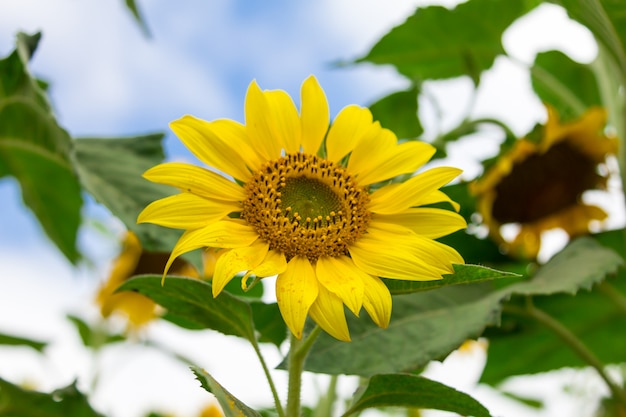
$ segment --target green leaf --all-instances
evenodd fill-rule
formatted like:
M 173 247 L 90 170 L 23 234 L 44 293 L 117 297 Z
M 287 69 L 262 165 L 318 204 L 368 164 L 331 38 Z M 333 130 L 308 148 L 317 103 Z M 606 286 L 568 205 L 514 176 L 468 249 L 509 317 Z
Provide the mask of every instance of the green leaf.
M 489 281 L 505 278 L 518 278 L 522 276 L 516 273 L 500 271 L 479 265 L 455 264 L 453 266 L 455 273 L 444 275 L 442 280 L 422 281 L 409 281 L 403 280 L 383 279 L 392 294 L 405 294 L 420 291 L 425 291 L 452 285 L 467 284 Z
M 562 293 L 575 295 L 580 289 L 589 289 L 595 284 L 601 281 L 609 274 L 615 273 L 618 267 L 623 264 L 622 258 L 615 252 L 597 243 L 593 238 L 583 237 L 572 242 L 561 252 L 555 256 L 546 264 L 539 269 L 531 281 L 519 283 L 509 288 L 515 295 L 548 295 Z
M 196 367 L 190 368 L 204 389 L 215 396 L 223 410 L 225 417 L 261 417 L 261 414 L 250 408 L 240 401 L 224 388 L 203 369 Z
M 49 343 L 21 337 L 0 333 L 0 345 L 15 346 L 25 346 L 30 347 L 34 349 L 39 352 L 42 352 L 44 348 L 49 344 Z
M 352 339 L 350 343 L 340 342 L 324 333 L 319 336 L 312 348 L 305 362 L 305 370 L 319 373 L 370 376 L 382 373 L 406 372 L 421 368 L 433 359 L 442 359 L 468 339 L 478 337 L 488 324 L 496 324 L 499 316 L 499 297 L 490 292 L 487 285 L 468 285 L 442 288 L 433 291 L 394 296 L 391 320 L 388 328 L 382 330 L 364 316 L 357 319 L 348 313 L 348 322 Z
M 609 278 L 589 292 L 580 292 L 575 296 L 554 293 L 554 287 L 546 285 L 551 279 L 565 284 L 568 280 L 565 276 L 571 274 L 579 274 L 579 287 L 584 288 L 600 280 L 600 274 L 612 275 L 621 261 L 615 253 L 600 246 L 589 248 L 586 244 L 570 254 L 568 267 L 568 257 L 562 257 L 539 271 L 536 278 L 530 283 L 537 281 L 535 293 L 545 293 L 554 295 L 533 298 L 534 305 L 560 322 L 578 338 L 604 363 L 626 363 L 626 335 L 623 330 L 626 325 L 626 270 L 620 269 L 617 277 Z M 489 332 L 489 351 L 487 363 L 481 378 L 484 383 L 495 384 L 510 376 L 539 373 L 566 367 L 580 367 L 588 365 L 565 345 L 557 335 L 532 319 L 509 314 L 505 311 L 502 318 L 502 326 Z M 516 294 L 526 294 L 530 292 L 527 284 L 517 284 Z M 573 285 L 567 285 L 564 292 L 571 292 Z M 584 266 L 588 261 L 592 264 L 587 270 Z M 587 243 L 594 241 L 586 238 Z
M 385 97 L 370 105 L 370 109 L 373 115 L 374 119 L 380 122 L 382 127 L 392 130 L 398 138 L 412 139 L 417 137 L 422 134 L 423 130 L 422 126 L 418 117 L 418 96 L 419 92 L 417 86 L 408 90 L 393 93 Z
M 106 329 L 99 327 L 92 327 L 83 320 L 76 316 L 70 315 L 66 315 L 67 319 L 74 325 L 79 335 L 84 346 L 89 348 L 98 349 L 107 344 L 119 342 L 126 340 L 125 336 L 121 334 L 110 334 Z
M 489 417 L 490 413 L 483 405 L 469 395 L 435 381 L 419 376 L 404 374 L 385 374 L 372 376 L 367 385 L 357 392 L 352 404 L 343 416 L 347 416 L 364 409 L 376 407 L 397 406 L 424 409 L 431 409 L 449 411 L 464 416 Z
M 150 298 L 163 307 L 167 309 L 169 315 L 179 317 L 183 320 L 201 326 L 206 329 L 212 329 L 227 335 L 239 336 L 253 342 L 255 337 L 252 317 L 252 311 L 249 304 L 224 292 L 217 297 L 213 298 L 211 285 L 205 281 L 189 278 L 168 276 L 165 280 L 164 285 L 161 285 L 162 276 L 146 275 L 132 278 L 121 285 L 117 291 L 136 291 Z
M 72 143 L 68 133 L 59 126 L 53 114 L 45 92 L 31 75 L 27 67 L 30 57 L 34 52 L 41 34 L 30 36 L 19 33 L 15 51 L 0 61 L 0 176 L 10 175 L 15 177 L 20 185 L 24 202 L 33 212 L 48 236 L 71 262 L 76 262 L 80 256 L 76 246 L 76 236 L 81 219 L 80 212 L 82 205 L 81 189 L 70 159 Z
M 132 14 L 137 23 L 146 37 L 150 37 L 150 32 L 144 18 L 142 16 L 135 0 L 125 0 L 125 4 L 128 9 Z
M 409 371 L 423 367 L 432 360 L 441 360 L 468 339 L 477 338 L 488 325 L 498 325 L 503 301 L 515 295 L 547 295 L 560 293 L 573 294 L 582 288 L 589 288 L 592 284 L 600 281 L 608 274 L 614 272 L 623 261 L 611 250 L 600 245 L 590 238 L 581 238 L 574 241 L 539 270 L 532 279 L 516 283 L 496 291 L 483 284 L 446 287 L 431 291 L 398 296 L 394 296 L 391 321 L 388 329 L 380 329 L 363 317 L 359 319 L 347 315 L 352 339 L 351 343 L 340 342 L 325 334 L 321 334 L 313 346 L 305 364 L 305 369 L 314 372 L 333 374 L 347 374 L 369 376 L 376 374 Z M 372 350 L 371 346 L 385 347 Z
M 180 231 L 149 224 L 137 224 L 137 215 L 152 201 L 171 195 L 177 190 L 173 188 L 151 182 L 141 177 L 146 170 L 162 162 L 164 157 L 161 145 L 163 133 L 124 138 L 76 139 L 75 144 L 75 153 L 76 167 L 81 181 L 86 190 L 99 202 L 105 206 L 131 230 L 137 234 L 145 250 L 153 251 L 170 252 L 180 236 Z
M 551 0 L 555 3 L 564 7 L 570 17 L 587 27 L 610 54 L 620 69 L 622 74 L 626 73 L 626 58 L 624 47 L 626 44 L 626 4 L 621 0 Z
M 268 304 L 260 302 L 252 302 L 250 305 L 252 309 L 254 323 L 255 329 L 260 333 L 259 342 L 274 343 L 278 348 L 283 343 L 287 336 L 287 328 L 277 304 L 275 303 Z
M 56 390 L 51 393 L 43 393 L 24 389 L 0 378 L 0 416 L 13 417 L 101 417 L 102 415 L 96 412 L 89 404 L 86 397 L 82 393 L 77 390 L 75 383 L 61 389 Z
M 387 34 L 362 58 L 356 62 L 366 61 L 378 64 L 390 64 L 395 66 L 399 72 L 413 80 L 442 79 L 468 75 L 477 85 L 482 71 L 491 67 L 496 57 L 504 53 L 501 41 L 502 33 L 511 23 L 530 9 L 524 0 L 473 0 L 458 5 L 452 10 L 439 6 L 431 6 L 419 9 L 401 25 L 394 28 Z
M 586 111 L 588 107 L 601 105 L 602 103 L 595 75 L 589 65 L 580 64 L 572 60 L 566 55 L 559 51 L 549 51 L 538 54 L 531 70 L 532 84 L 535 91 L 542 101 L 551 105 L 556 109 L 563 120 L 571 120 L 579 117 Z

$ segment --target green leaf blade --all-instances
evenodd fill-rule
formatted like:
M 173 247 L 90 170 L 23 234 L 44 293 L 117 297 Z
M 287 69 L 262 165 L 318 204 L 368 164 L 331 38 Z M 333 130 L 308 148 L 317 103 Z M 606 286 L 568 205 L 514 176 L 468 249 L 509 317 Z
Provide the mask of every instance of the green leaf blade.
M 418 102 L 417 100 L 419 92 L 417 86 L 408 90 L 393 93 L 377 101 L 369 106 L 375 120 L 379 121 L 382 127 L 392 130 L 398 138 L 405 139 L 409 139 L 416 138 L 424 132 L 420 121 L 418 117 Z
M 162 276 L 146 275 L 133 278 L 123 284 L 117 291 L 136 291 L 148 297 L 168 310 L 168 314 L 197 325 L 207 329 L 212 329 L 227 335 L 242 337 L 252 342 L 255 337 L 252 319 L 252 312 L 249 304 L 224 292 L 217 297 L 213 298 L 211 285 L 205 281 L 189 278 L 168 276 L 162 286 Z
M 76 263 L 81 256 L 76 247 L 76 238 L 81 219 L 82 196 L 81 188 L 70 159 L 72 143 L 68 133 L 58 125 L 49 105 L 45 92 L 40 88 L 39 83 L 30 74 L 28 68 L 28 60 L 33 54 L 40 36 L 20 34 L 17 41 L 16 50 L 6 58 L 0 60 L 0 176 L 10 175 L 16 178 L 20 185 L 24 202 L 33 212 L 48 236 L 71 262 Z
M 214 378 L 203 369 L 196 367 L 192 367 L 191 369 L 203 388 L 208 392 L 213 394 L 219 402 L 226 417 L 262 417 L 259 413 L 247 406 L 235 397 L 218 383 Z
M 490 413 L 485 407 L 472 397 L 455 389 L 438 382 L 419 376 L 404 374 L 384 374 L 372 376 L 367 385 L 355 398 L 351 407 L 344 413 L 345 417 L 368 408 L 391 406 L 398 406 L 425 409 L 431 409 L 449 411 L 465 416 L 484 417 L 490 417 Z
M 23 337 L 0 333 L 0 345 L 11 346 L 26 346 L 31 348 L 39 352 L 43 352 L 48 344 L 47 342 L 40 341 Z
M 356 62 L 368 61 L 377 64 L 390 64 L 395 66 L 399 72 L 413 80 L 444 79 L 467 75 L 477 84 L 483 70 L 490 68 L 498 55 L 504 54 L 501 39 L 503 31 L 516 19 L 529 10 L 524 0 L 473 0 L 462 4 L 451 10 L 440 6 L 432 6 L 419 9 L 402 24 L 394 28 L 387 34 L 362 58 Z

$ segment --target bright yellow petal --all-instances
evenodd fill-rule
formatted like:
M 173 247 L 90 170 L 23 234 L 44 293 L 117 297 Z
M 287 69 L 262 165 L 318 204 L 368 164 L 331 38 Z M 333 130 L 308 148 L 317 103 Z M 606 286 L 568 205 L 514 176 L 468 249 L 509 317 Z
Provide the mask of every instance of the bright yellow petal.
M 248 180 L 251 176 L 244 159 L 241 155 L 242 149 L 237 147 L 237 144 L 218 136 L 211 122 L 208 122 L 188 115 L 170 123 L 170 127 L 190 151 L 206 164 L 212 167 L 216 168 L 222 172 L 242 181 Z
M 273 90 L 264 92 L 269 108 L 269 115 L 274 138 L 281 143 L 287 153 L 294 153 L 300 151 L 301 134 L 301 122 L 296 108 L 291 98 L 285 91 L 279 90 Z
M 180 238 L 176 244 L 165 267 L 164 277 L 174 260 L 183 254 L 196 249 L 205 247 L 224 248 L 235 248 L 248 246 L 258 239 L 258 234 L 249 226 L 243 222 L 235 220 L 223 220 L 211 224 L 202 228 L 186 231 Z
M 266 160 L 273 160 L 281 157 L 282 143 L 274 135 L 270 113 L 269 104 L 265 95 L 254 80 L 249 86 L 245 100 L 245 121 L 246 131 L 249 138 L 251 146 Z
M 368 278 L 364 279 L 365 289 L 365 296 L 363 306 L 366 310 L 371 318 L 379 327 L 384 328 L 388 327 L 391 315 L 392 307 L 392 300 L 391 295 L 387 287 L 380 278 L 366 274 Z
M 396 135 L 386 129 L 381 129 L 380 133 L 374 137 L 372 141 L 364 140 L 352 152 L 348 165 L 348 170 L 357 176 L 358 184 L 363 186 L 382 181 L 404 174 L 414 173 L 434 155 L 436 149 L 431 145 L 423 142 L 415 141 L 407 142 L 397 145 Z
M 317 259 L 316 270 L 316 275 L 319 282 L 328 290 L 340 298 L 353 313 L 358 316 L 363 303 L 364 287 L 364 279 L 365 273 L 358 269 L 352 260 L 346 256 L 334 257 L 324 256 Z
M 248 167 L 253 171 L 258 170 L 265 161 L 258 151 L 251 146 L 246 127 L 242 124 L 232 120 L 226 119 L 219 119 L 210 122 L 210 127 L 213 132 L 225 142 L 231 144 L 231 147 L 237 151 L 239 155 L 245 162 Z
M 301 339 L 305 320 L 311 306 L 318 296 L 319 291 L 319 287 L 315 272 L 307 257 L 297 256 L 290 260 L 285 271 L 279 275 L 276 281 L 276 294 L 278 305 L 284 320 L 290 330 L 297 338 Z
M 338 162 L 345 156 L 354 149 L 357 144 L 362 140 L 372 126 L 372 121 L 373 117 L 369 109 L 354 105 L 350 105 L 341 110 L 333 122 L 329 130 L 326 142 L 327 159 L 333 162 Z
M 146 207 L 139 215 L 136 223 L 152 223 L 167 227 L 181 229 L 197 229 L 224 218 L 231 212 L 241 211 L 239 203 L 210 201 L 202 197 L 188 193 L 180 193 L 153 202 Z
M 261 278 L 277 275 L 282 273 L 286 270 L 287 266 L 286 258 L 284 254 L 280 252 L 272 250 L 269 250 L 266 255 L 262 262 L 257 266 L 253 268 L 248 273 L 257 277 L 263 277 Z
M 435 190 L 420 198 L 420 202 L 419 205 L 427 205 L 445 202 L 450 204 L 455 211 L 459 213 L 460 205 L 454 201 L 444 192 L 440 190 Z
M 302 136 L 301 140 L 304 153 L 315 155 L 318 151 L 329 127 L 330 122 L 329 109 L 328 103 L 324 92 L 314 76 L 310 76 L 304 82 L 301 88 L 301 124 Z
M 418 234 L 428 238 L 435 239 L 452 233 L 467 227 L 465 219 L 457 213 L 452 211 L 434 208 L 410 208 L 403 212 L 394 214 L 385 215 L 375 214 L 373 217 L 376 221 L 386 223 L 398 224 L 410 229 Z
M 382 214 L 392 214 L 404 211 L 409 208 L 423 204 L 424 197 L 448 183 L 462 172 L 460 169 L 447 167 L 437 167 L 426 171 L 417 175 L 402 183 L 393 184 L 383 187 L 371 194 L 370 211 Z
M 184 191 L 215 200 L 232 201 L 242 201 L 245 197 L 244 189 L 238 184 L 216 173 L 197 166 L 185 163 L 174 162 L 170 162 L 155 166 L 144 173 L 144 178 L 156 183 L 168 185 L 176 187 Z
M 241 272 L 247 271 L 256 267 L 264 260 L 270 246 L 259 238 L 256 242 L 249 246 L 232 249 L 219 257 L 216 264 L 215 271 L 212 282 L 212 292 L 214 297 L 220 294 L 223 289 L 233 278 L 237 274 Z
M 452 263 L 463 263 L 463 259 L 454 249 L 435 241 L 422 237 L 399 225 L 377 223 L 373 220 L 368 228 L 368 233 L 352 245 L 349 250 L 352 258 L 357 267 L 371 275 L 388 278 L 406 280 L 431 280 L 440 279 L 441 275 L 453 272 Z
M 312 319 L 325 331 L 332 336 L 339 340 L 349 342 L 350 338 L 349 332 L 347 324 L 342 300 L 323 286 L 320 286 L 317 298 L 311 307 L 309 313 Z

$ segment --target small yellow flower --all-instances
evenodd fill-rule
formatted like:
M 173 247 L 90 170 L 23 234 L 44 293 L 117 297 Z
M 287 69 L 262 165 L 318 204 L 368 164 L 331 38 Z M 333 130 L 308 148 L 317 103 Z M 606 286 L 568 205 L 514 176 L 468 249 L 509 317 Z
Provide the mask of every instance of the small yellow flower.
M 334 338 L 346 341 L 350 338 L 344 311 L 344 304 L 357 316 L 363 307 L 378 326 L 387 327 L 391 312 L 391 296 L 380 277 L 405 280 L 434 280 L 453 271 L 451 263 L 462 263 L 463 259 L 455 250 L 434 240 L 467 226 L 461 215 L 447 210 L 422 206 L 440 202 L 453 202 L 438 189 L 460 174 L 460 170 L 446 167 L 435 168 L 418 174 L 403 182 L 391 180 L 401 175 L 412 174 L 432 157 L 435 151 L 431 145 L 419 142 L 398 143 L 394 134 L 373 121 L 370 110 L 354 105 L 348 106 L 339 113 L 330 127 L 329 109 L 325 94 L 314 77 L 310 77 L 302 84 L 300 113 L 285 91 L 262 91 L 255 81 L 248 88 L 245 104 L 245 125 L 229 120 L 204 121 L 187 115 L 171 124 L 171 128 L 188 148 L 212 170 L 177 162 L 161 164 L 147 171 L 144 176 L 151 181 L 178 187 L 182 193 L 150 203 L 137 220 L 186 230 L 175 247 L 166 269 L 181 254 L 202 247 L 227 249 L 217 260 L 213 282 L 213 295 L 217 296 L 236 274 L 244 272 L 244 284 L 250 276 L 259 278 L 277 275 L 276 286 L 277 301 L 283 318 L 293 334 L 300 339 L 307 314 Z
M 495 164 L 478 180 L 472 184 L 472 191 L 478 197 L 477 206 L 492 237 L 513 255 L 528 258 L 535 258 L 539 252 L 542 232 L 551 229 L 560 228 L 572 236 L 588 233 L 589 221 L 605 219 L 607 215 L 601 208 L 583 203 L 581 198 L 584 191 L 605 188 L 608 174 L 599 171 L 598 166 L 605 162 L 607 155 L 615 153 L 617 148 L 617 140 L 603 133 L 606 121 L 606 112 L 600 108 L 591 108 L 578 119 L 572 122 L 561 124 L 555 109 L 548 107 L 548 119 L 543 129 L 541 140 L 537 143 L 527 139 L 519 139 L 510 151 L 499 158 Z M 512 241 L 505 240 L 501 233 L 501 227 L 507 224 L 518 224 L 521 230 Z
M 144 325 L 156 317 L 156 304 L 150 299 L 136 292 L 127 292 L 113 293 L 121 284 L 132 276 L 140 274 L 161 274 L 169 257 L 169 253 L 152 252 L 144 251 L 136 235 L 129 231 L 124 238 L 122 251 L 116 260 L 108 279 L 100 288 L 96 297 L 96 302 L 100 307 L 102 316 L 106 318 L 114 312 L 121 313 L 127 317 L 130 327 L 136 329 Z M 182 260 L 177 260 L 170 269 L 171 274 L 198 278 L 198 272 L 188 263 Z

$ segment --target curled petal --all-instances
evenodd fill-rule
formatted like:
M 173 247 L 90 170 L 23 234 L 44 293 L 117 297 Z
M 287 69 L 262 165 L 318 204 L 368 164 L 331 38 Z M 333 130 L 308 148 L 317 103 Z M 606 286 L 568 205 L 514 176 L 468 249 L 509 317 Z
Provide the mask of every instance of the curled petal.
M 343 304 L 342 300 L 334 294 L 322 286 L 319 286 L 319 293 L 317 298 L 311 307 L 309 313 L 312 319 L 324 330 L 332 336 L 342 341 L 350 341 L 350 337 L 345 315 Z

